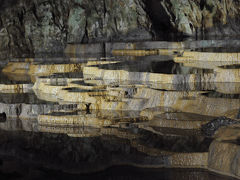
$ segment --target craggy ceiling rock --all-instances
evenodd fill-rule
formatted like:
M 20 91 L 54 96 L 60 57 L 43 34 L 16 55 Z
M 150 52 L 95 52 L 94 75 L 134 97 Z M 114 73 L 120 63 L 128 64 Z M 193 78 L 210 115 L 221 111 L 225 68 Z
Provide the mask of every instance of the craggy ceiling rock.
M 16 56 L 22 53 L 39 52 L 58 52 L 64 49 L 66 43 L 97 42 L 101 41 L 118 40 L 151 39 L 152 37 L 150 33 L 151 29 L 151 23 L 144 9 L 144 3 L 139 0 L 123 0 L 119 1 L 107 0 L 63 0 L 59 1 L 49 0 L 45 1 L 41 0 L 29 1 L 31 0 L 22 0 L 15 2 L 8 2 L 3 1 L 0 14 L 0 29 L 1 31 L 0 38 L 7 38 L 7 40 L 1 40 L 0 49 L 9 49 L 11 55 Z
M 151 39 L 152 37 L 150 33 L 151 29 L 151 23 L 144 9 L 145 5 L 141 1 L 137 0 L 97 0 L 75 0 L 75 3 L 73 7 L 70 11 L 70 14 L 68 22 L 69 27 L 68 32 L 68 42 L 84 42 L 101 41 L 118 40 Z
M 152 39 L 169 37 L 165 35 L 171 33 L 175 35 L 177 34 L 206 37 L 209 35 L 238 35 L 240 31 L 239 15 L 240 1 L 228 0 L 137 0 L 60 0 L 56 1 L 52 0 L 18 0 L 0 0 L 0 53 L 4 52 L 6 56 L 23 56 L 23 54 L 30 54 L 42 52 L 61 52 L 65 47 L 66 43 L 83 43 L 111 41 L 151 40 Z
M 228 35 L 239 34 L 240 30 L 239 22 L 239 14 L 240 2 L 235 0 L 180 0 L 182 1 L 176 0 L 163 0 L 159 2 L 168 14 L 171 25 L 179 32 L 189 35 Z
M 23 52 L 27 54 L 37 52 L 48 52 L 53 51 L 58 52 L 63 49 L 66 37 L 66 18 L 67 18 L 69 3 L 67 0 L 63 1 L 46 1 L 40 0 L 34 1 L 26 0 L 22 0 L 17 2 L 12 5 L 6 5 L 4 9 L 0 12 L 1 23 L 1 31 L 6 32 L 6 36 L 2 36 L 8 38 L 8 45 L 2 40 L 0 46 L 4 47 L 7 46 L 9 51 L 9 55 L 16 56 L 22 55 Z

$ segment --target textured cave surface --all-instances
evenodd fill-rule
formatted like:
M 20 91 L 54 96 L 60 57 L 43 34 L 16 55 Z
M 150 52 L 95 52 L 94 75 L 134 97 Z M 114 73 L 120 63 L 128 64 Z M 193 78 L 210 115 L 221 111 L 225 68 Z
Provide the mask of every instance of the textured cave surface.
M 33 55 L 40 52 L 49 52 L 53 53 L 60 52 L 64 49 L 67 43 L 84 43 L 103 42 L 153 40 L 157 39 L 170 40 L 185 35 L 195 38 L 216 38 L 216 36 L 238 36 L 240 31 L 239 14 L 240 2 L 232 0 L 185 0 L 181 1 L 173 0 L 60 0 L 56 1 L 52 0 L 37 0 L 33 1 L 29 0 L 1 0 L 0 11 L 0 51 L 3 58 L 7 56 L 24 56 L 24 54 Z

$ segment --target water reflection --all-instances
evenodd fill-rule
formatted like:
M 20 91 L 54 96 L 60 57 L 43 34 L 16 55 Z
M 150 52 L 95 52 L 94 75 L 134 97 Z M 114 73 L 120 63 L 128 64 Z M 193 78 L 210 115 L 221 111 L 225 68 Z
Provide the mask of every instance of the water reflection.
M 148 169 L 136 168 L 129 166 L 118 166 L 110 168 L 104 171 L 91 174 L 86 174 L 76 175 L 78 174 L 65 173 L 61 171 L 53 170 L 46 168 L 31 167 L 27 166 L 22 166 L 22 163 L 16 164 L 12 164 L 14 163 L 9 159 L 4 161 L 7 165 L 4 166 L 4 168 L 0 168 L 4 171 L 10 167 L 15 166 L 15 171 L 9 171 L 6 173 L 0 173 L 0 177 L 4 179 L 50 179 L 80 179 L 84 180 L 103 179 L 107 179 L 120 180 L 124 179 L 133 180 L 141 180 L 150 178 L 154 180 L 176 180 L 180 179 L 185 180 L 199 179 L 200 180 L 229 180 L 234 178 L 225 177 L 217 175 L 213 173 L 210 173 L 206 171 L 198 169 L 187 169 L 187 171 L 182 169 Z M 25 172 L 23 175 L 23 167 Z
M 171 50 L 148 50 L 142 55 L 149 55 L 142 57 L 138 50 L 137 56 L 125 57 L 126 52 L 118 50 L 114 53 L 121 53 L 122 57 L 95 58 L 50 58 L 44 62 L 41 58 L 23 59 L 16 61 L 10 61 L 3 66 L 0 81 L 0 113 L 6 113 L 6 120 L 0 122 L 0 155 L 1 159 L 0 172 L 0 177 L 13 178 L 23 177 L 27 174 L 28 178 L 37 176 L 51 179 L 53 174 L 60 178 L 70 176 L 71 173 L 90 173 L 118 165 L 134 165 L 144 167 L 165 168 L 194 168 L 185 170 L 173 169 L 175 170 L 165 169 L 155 170 L 147 169 L 141 170 L 130 167 L 115 167 L 101 173 L 82 175 L 82 178 L 90 179 L 98 177 L 118 179 L 118 172 L 122 171 L 122 178 L 132 179 L 138 177 L 143 179 L 151 177 L 155 179 L 161 175 L 161 179 L 190 179 L 194 178 L 203 179 L 226 179 L 195 168 L 206 169 L 211 168 L 227 175 L 233 174 L 230 170 L 222 172 L 213 165 L 209 166 L 209 151 L 215 148 L 212 144 L 216 138 L 202 133 L 201 128 L 208 123 L 213 124 L 212 120 L 223 115 L 233 119 L 238 119 L 240 103 L 239 99 L 240 85 L 238 54 L 223 53 L 219 54 L 204 52 L 184 50 L 182 48 Z M 16 168 L 22 165 L 30 171 L 24 174 Z M 127 50 L 127 54 L 137 52 Z M 140 174 L 146 172 L 146 176 Z M 172 172 L 176 176 L 171 176 Z

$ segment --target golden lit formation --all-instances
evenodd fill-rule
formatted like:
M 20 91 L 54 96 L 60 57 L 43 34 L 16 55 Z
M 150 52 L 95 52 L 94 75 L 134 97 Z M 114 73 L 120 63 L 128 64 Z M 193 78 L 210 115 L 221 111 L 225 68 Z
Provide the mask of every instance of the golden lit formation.
M 169 48 L 161 49 L 136 49 L 134 44 L 125 49 L 112 49 L 112 56 L 105 58 L 70 58 L 68 63 L 57 62 L 53 63 L 47 63 L 39 62 L 34 59 L 22 59 L 17 62 L 10 61 L 1 71 L 9 79 L 9 83 L 0 83 L 0 94 L 3 98 L 0 112 L 6 112 L 8 118 L 6 122 L 0 123 L 0 129 L 7 129 L 11 127 L 15 130 L 20 129 L 13 119 L 18 117 L 24 126 L 20 127 L 25 131 L 34 131 L 61 134 L 65 134 L 73 138 L 86 138 L 104 136 L 111 136 L 127 140 L 134 149 L 152 157 L 163 156 L 167 162 L 160 167 L 203 168 L 234 177 L 240 177 L 238 162 L 240 129 L 238 124 L 221 127 L 214 133 L 212 142 L 209 149 L 200 150 L 196 149 L 180 153 L 177 148 L 172 150 L 150 146 L 141 140 L 144 136 L 141 132 L 147 132 L 160 137 L 184 138 L 194 136 L 197 142 L 202 142 L 205 138 L 201 131 L 202 127 L 218 117 L 224 116 L 238 122 L 240 102 L 240 60 L 239 53 L 208 52 L 196 51 L 185 48 L 183 43 L 173 43 Z M 68 45 L 66 52 L 76 53 L 76 47 Z M 17 104 L 11 99 L 20 99 Z M 143 58 L 153 57 L 149 60 Z

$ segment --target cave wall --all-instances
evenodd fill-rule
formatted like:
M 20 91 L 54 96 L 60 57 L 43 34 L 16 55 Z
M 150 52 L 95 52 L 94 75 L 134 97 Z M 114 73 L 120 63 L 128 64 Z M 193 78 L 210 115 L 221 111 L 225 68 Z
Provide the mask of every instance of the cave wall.
M 207 37 L 212 36 L 224 36 L 235 35 L 239 34 L 240 30 L 239 12 L 240 6 L 240 1 L 236 0 L 177 0 L 164 0 L 160 2 L 169 16 L 170 17 L 170 21 L 172 25 L 177 31 L 182 32 L 188 35 L 202 35 Z
M 187 35 L 195 37 L 210 38 L 214 36 L 239 35 L 240 31 L 239 14 L 240 2 L 236 0 L 17 0 L 0 0 L 0 50 L 3 57 L 4 53 L 8 56 L 21 56 L 24 54 L 32 54 L 42 52 L 58 52 L 62 51 L 67 43 L 85 43 L 109 41 L 122 41 L 145 40 L 168 38 L 167 34 L 178 35 Z

